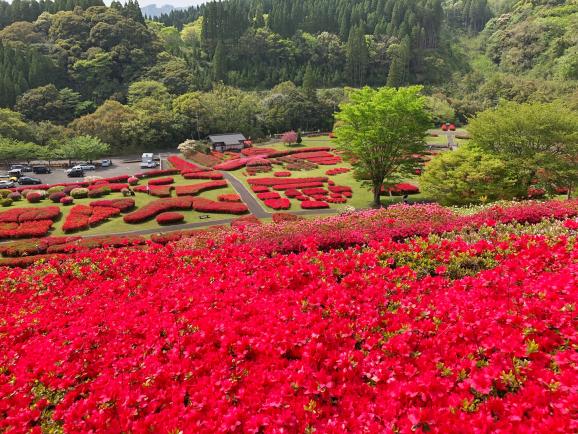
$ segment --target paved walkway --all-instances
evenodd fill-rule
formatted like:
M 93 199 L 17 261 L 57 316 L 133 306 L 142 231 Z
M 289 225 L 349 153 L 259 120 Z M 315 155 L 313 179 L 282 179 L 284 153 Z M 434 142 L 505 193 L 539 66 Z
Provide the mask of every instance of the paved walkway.
M 225 171 L 221 171 L 220 173 L 223 174 L 224 178 L 230 183 L 240 196 L 243 201 L 248 207 L 250 211 L 255 217 L 260 218 L 266 218 L 271 217 L 271 214 L 264 210 L 257 198 L 253 196 L 252 192 L 247 189 L 244 184 L 231 174 Z

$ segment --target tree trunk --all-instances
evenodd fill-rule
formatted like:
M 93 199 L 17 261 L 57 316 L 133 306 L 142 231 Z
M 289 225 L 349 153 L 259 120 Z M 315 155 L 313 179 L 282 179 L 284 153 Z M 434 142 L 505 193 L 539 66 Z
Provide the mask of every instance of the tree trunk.
M 373 189 L 373 207 L 376 208 L 381 208 L 381 187 L 382 183 L 375 184 L 374 182 Z

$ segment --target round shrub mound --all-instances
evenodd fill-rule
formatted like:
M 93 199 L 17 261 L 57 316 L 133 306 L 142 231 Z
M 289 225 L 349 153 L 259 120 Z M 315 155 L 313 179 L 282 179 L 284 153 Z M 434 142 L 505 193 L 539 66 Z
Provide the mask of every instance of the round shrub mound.
M 70 196 L 71 196 L 75 199 L 85 198 L 88 196 L 89 190 L 86 188 L 81 188 L 83 187 L 79 188 L 75 188 L 70 191 Z
M 74 198 L 70 196 L 65 196 L 60 199 L 60 203 L 64 205 L 70 205 L 74 202 Z
M 26 196 L 28 202 L 33 203 L 37 203 L 41 201 L 43 197 L 42 196 L 40 193 L 36 192 L 32 191 L 34 192 L 29 192 Z
M 55 186 L 51 187 L 46 190 L 47 194 L 51 195 L 51 194 L 60 192 L 64 192 L 65 188 L 64 186 Z
M 4 207 L 8 207 L 12 205 L 13 201 L 13 199 L 6 197 L 8 198 L 5 198 L 1 199 L 1 205 Z
M 170 224 L 174 224 L 183 222 L 185 218 L 183 214 L 176 212 L 166 212 L 158 215 L 156 218 L 157 223 L 163 225 Z
M 49 199 L 53 202 L 55 203 L 59 203 L 62 198 L 66 196 L 66 194 L 62 191 L 60 192 L 55 192 L 49 195 Z
M 22 196 L 19 192 L 15 191 L 16 192 L 11 192 L 8 196 L 8 198 L 12 199 L 14 201 L 21 200 Z
M 11 192 L 12 191 L 7 189 L 3 189 L 1 190 L 0 191 L 0 198 L 4 198 L 8 197 L 8 196 Z
M 127 181 L 129 185 L 134 186 L 138 184 L 139 180 L 138 178 L 134 177 L 129 177 Z

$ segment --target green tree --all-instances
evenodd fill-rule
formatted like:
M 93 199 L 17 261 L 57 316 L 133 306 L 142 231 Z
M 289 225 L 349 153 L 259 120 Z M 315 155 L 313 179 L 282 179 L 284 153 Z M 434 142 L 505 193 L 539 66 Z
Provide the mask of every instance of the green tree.
M 90 161 L 107 155 L 110 150 L 110 146 L 97 138 L 89 136 L 76 136 L 66 141 L 60 148 L 59 152 L 66 158 L 70 160 L 86 160 Z
M 555 179 L 560 176 L 567 178 L 573 167 L 574 176 L 578 178 L 578 170 L 575 170 L 578 151 L 578 114 L 559 103 L 532 103 L 520 104 L 512 102 L 501 102 L 498 107 L 486 110 L 480 113 L 469 122 L 468 129 L 472 137 L 472 141 L 485 151 L 493 154 L 509 164 L 516 176 L 518 195 L 525 196 L 530 185 L 536 180 L 540 182 Z
M 431 124 L 424 97 L 420 95 L 422 87 L 414 86 L 400 89 L 386 88 L 374 89 L 367 87 L 357 90 L 349 90 L 347 102 L 340 104 L 340 110 L 335 116 L 338 123 L 335 132 L 338 146 L 353 157 L 355 171 L 366 176 L 369 180 L 373 194 L 373 205 L 380 206 L 381 185 L 395 183 L 401 176 L 413 173 L 418 163 L 416 156 L 425 153 L 425 136 Z
M 212 66 L 213 66 L 212 76 L 213 80 L 217 82 L 221 81 L 225 81 L 227 72 L 226 57 L 225 48 L 223 43 L 220 39 L 217 44 L 213 58 Z
M 512 199 L 516 194 L 515 184 L 516 180 L 510 171 L 506 163 L 492 155 L 485 152 L 474 146 L 464 145 L 455 151 L 442 153 L 431 160 L 420 178 L 420 187 L 423 193 L 444 205 L 460 205 L 505 199 Z
M 21 140 L 25 140 L 29 138 L 31 133 L 29 127 L 26 122 L 22 119 L 22 115 L 9 109 L 0 109 L 0 137 L 16 139 Z

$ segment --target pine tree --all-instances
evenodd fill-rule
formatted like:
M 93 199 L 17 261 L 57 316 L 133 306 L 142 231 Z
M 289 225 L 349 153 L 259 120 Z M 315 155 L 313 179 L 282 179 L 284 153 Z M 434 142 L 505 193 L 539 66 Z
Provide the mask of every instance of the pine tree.
M 317 86 L 316 83 L 317 82 L 315 73 L 314 69 L 311 64 L 309 62 L 306 68 L 303 80 L 303 88 L 306 92 L 307 94 L 314 93 Z
M 355 86 L 360 86 L 365 84 L 365 78 L 369 60 L 369 55 L 364 33 L 361 25 L 353 27 L 350 33 L 347 45 L 346 56 L 346 73 L 349 83 Z
M 213 81 L 217 82 L 221 81 L 225 81 L 227 73 L 226 58 L 225 48 L 222 40 L 219 40 L 216 47 L 214 55 L 212 61 L 213 77 Z

